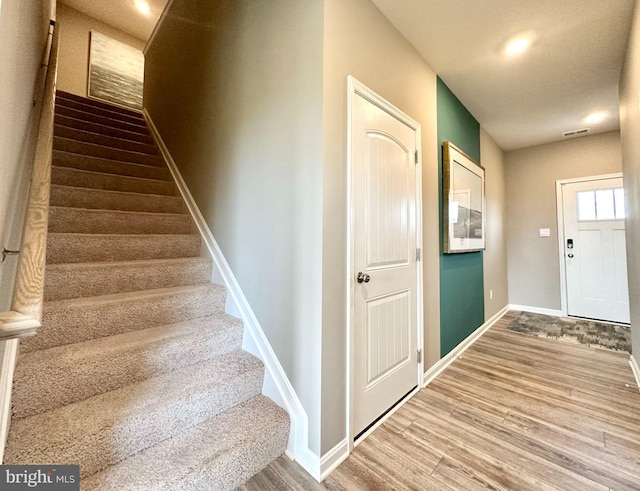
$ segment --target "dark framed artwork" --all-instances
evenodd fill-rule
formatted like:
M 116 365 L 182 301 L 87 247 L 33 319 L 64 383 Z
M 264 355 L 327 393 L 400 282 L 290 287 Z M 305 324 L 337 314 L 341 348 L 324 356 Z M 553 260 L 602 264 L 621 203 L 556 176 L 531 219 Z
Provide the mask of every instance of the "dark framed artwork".
M 485 173 L 483 167 L 450 142 L 443 142 L 443 201 L 444 253 L 459 253 L 479 251 L 485 249 Z
M 142 109 L 144 69 L 144 54 L 139 50 L 96 31 L 91 31 L 90 36 L 89 68 L 88 79 L 88 97 L 104 101 L 121 106 L 138 110 Z

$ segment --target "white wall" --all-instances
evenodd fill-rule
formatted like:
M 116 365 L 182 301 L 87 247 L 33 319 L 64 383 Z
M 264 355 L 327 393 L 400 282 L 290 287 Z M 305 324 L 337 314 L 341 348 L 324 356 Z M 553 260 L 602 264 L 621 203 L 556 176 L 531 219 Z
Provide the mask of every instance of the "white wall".
M 607 174 L 621 172 L 620 134 L 616 131 L 526 148 L 505 153 L 506 197 L 506 219 L 509 303 L 519 305 L 556 310 L 561 310 L 560 275 L 557 226 L 556 197 L 556 180 Z M 539 228 L 550 228 L 550 237 L 539 237 Z
M 317 455 L 320 451 L 321 288 L 322 276 L 321 238 L 322 160 L 322 2 L 230 0 L 197 3 L 175 0 L 146 52 L 145 105 L 160 132 L 309 417 L 309 446 Z
M 509 303 L 508 296 L 508 277 L 506 231 L 506 197 L 504 159 L 504 152 L 482 127 L 480 133 L 480 144 L 481 156 L 480 161 L 485 169 L 486 234 L 486 246 L 483 256 L 484 290 L 484 310 L 485 320 L 490 319 Z
M 31 171 L 40 105 L 33 106 L 36 81 L 45 47 L 49 20 L 54 13 L 50 0 L 3 0 L 0 9 L 0 100 L 0 248 L 19 249 L 29 180 Z M 0 266 L 0 311 L 8 310 L 11 300 L 17 257 L 13 256 Z
M 640 207 L 640 103 L 639 99 L 640 89 L 640 5 L 636 2 L 631 32 L 620 84 L 620 107 L 622 152 L 624 183 L 627 214 L 626 227 L 627 255 L 627 263 L 628 267 L 632 342 L 632 349 L 636 362 L 640 362 Z
M 145 42 L 87 15 L 59 2 L 57 14 L 60 33 L 60 56 L 57 89 L 87 97 L 87 84 L 90 31 L 94 30 L 141 50 L 144 48 Z

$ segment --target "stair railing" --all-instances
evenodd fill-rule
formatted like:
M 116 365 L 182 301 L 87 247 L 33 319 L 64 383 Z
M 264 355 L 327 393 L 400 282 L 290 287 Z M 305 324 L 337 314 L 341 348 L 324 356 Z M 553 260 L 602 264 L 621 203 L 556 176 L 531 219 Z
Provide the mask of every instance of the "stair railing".
M 55 96 L 58 60 L 58 31 L 55 27 L 55 22 L 51 20 L 40 74 L 36 86 L 35 101 L 42 101 L 33 165 L 21 242 L 20 251 L 12 251 L 2 250 L 3 260 L 6 255 L 20 252 L 11 307 L 11 311 L 0 313 L 0 464 L 3 460 L 4 451 L 9 430 L 11 414 L 11 391 L 20 338 L 34 335 L 41 324 L 44 296 L 44 280 L 52 157 Z

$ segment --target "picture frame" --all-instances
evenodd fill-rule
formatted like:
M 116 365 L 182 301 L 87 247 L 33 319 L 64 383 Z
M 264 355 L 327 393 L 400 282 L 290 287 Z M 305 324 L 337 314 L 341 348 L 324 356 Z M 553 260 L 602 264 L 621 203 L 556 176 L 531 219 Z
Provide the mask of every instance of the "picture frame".
M 443 142 L 443 252 L 449 254 L 481 251 L 485 249 L 485 215 L 485 173 L 484 168 L 451 142 Z
M 90 31 L 90 38 L 89 61 L 87 83 L 87 94 L 89 98 L 140 111 L 143 105 L 144 55 L 142 51 L 96 31 Z

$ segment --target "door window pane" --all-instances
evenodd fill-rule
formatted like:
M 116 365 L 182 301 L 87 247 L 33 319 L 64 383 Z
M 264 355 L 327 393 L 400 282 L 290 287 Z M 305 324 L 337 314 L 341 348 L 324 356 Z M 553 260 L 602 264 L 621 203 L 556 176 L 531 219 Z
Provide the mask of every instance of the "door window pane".
M 615 206 L 615 215 L 616 219 L 625 219 L 625 209 L 624 192 L 624 188 L 617 188 L 614 190 Z
M 613 189 L 604 189 L 602 190 L 598 190 L 595 192 L 596 202 L 596 216 L 597 220 L 615 220 L 614 201 L 614 196 Z
M 578 221 L 596 220 L 596 212 L 595 193 L 592 191 L 583 191 L 577 193 L 578 201 Z

